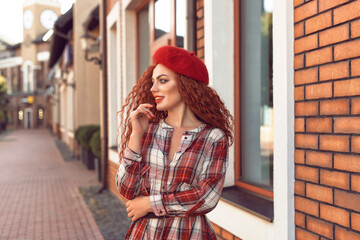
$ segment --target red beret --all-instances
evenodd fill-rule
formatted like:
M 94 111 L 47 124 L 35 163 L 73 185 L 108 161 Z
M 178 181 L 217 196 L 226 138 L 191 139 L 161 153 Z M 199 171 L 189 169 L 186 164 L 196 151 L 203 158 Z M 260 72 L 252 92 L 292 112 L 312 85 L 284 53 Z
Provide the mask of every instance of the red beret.
M 191 53 L 184 49 L 172 46 L 163 46 L 156 51 L 154 55 L 155 63 L 157 64 L 161 64 L 165 66 L 173 71 L 177 73 L 206 84 L 207 86 L 209 82 L 208 72 L 206 67 L 204 63 L 192 52 Z

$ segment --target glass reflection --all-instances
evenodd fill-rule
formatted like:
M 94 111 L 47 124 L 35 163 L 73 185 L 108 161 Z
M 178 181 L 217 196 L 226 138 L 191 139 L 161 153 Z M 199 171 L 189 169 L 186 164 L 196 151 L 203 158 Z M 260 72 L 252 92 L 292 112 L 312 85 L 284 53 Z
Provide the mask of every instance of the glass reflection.
M 165 34 L 170 32 L 170 25 L 171 21 L 170 14 L 171 11 L 170 6 L 171 1 L 169 0 L 157 0 L 155 3 L 155 39 L 159 38 Z

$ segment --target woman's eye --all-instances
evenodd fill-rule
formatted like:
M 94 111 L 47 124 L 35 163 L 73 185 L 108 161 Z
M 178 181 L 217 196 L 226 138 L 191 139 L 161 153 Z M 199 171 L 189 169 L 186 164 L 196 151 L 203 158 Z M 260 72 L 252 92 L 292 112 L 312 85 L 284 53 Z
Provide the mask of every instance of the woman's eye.
M 169 80 L 164 79 L 160 79 L 159 82 L 161 83 L 165 83 Z

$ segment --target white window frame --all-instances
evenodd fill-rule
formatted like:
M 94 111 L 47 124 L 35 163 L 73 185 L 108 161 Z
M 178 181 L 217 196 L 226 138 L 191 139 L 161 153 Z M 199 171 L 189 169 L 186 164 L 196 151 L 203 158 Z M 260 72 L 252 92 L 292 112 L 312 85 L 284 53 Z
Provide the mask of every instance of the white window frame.
M 109 147 L 116 146 L 117 129 L 119 125 L 119 118 L 116 119 L 116 114 L 120 109 L 122 105 L 122 99 L 123 95 L 121 91 L 122 87 L 121 71 L 120 66 L 121 57 L 120 30 L 120 3 L 116 2 L 111 10 L 107 16 L 107 24 L 106 29 L 108 38 L 107 39 L 107 43 L 108 81 L 108 108 L 109 134 L 108 132 L 109 140 Z M 109 152 L 110 160 L 117 162 L 112 156 L 110 149 Z
M 294 206 L 294 94 L 293 77 L 294 73 L 293 66 L 294 55 L 293 48 L 293 36 L 294 32 L 293 17 L 293 2 L 285 0 L 274 0 L 273 13 L 273 74 L 274 123 L 274 219 L 272 223 L 231 205 L 221 200 L 216 208 L 207 215 L 211 221 L 235 235 L 243 239 L 273 240 L 278 239 L 295 239 Z M 205 25 L 205 62 L 208 68 L 211 86 L 218 92 L 228 109 L 233 110 L 235 105 L 233 94 L 228 94 L 234 87 L 234 1 L 228 0 L 224 1 L 208 0 L 204 3 Z M 225 182 L 226 186 L 234 185 L 234 146 L 232 146 L 229 153 L 230 162 Z

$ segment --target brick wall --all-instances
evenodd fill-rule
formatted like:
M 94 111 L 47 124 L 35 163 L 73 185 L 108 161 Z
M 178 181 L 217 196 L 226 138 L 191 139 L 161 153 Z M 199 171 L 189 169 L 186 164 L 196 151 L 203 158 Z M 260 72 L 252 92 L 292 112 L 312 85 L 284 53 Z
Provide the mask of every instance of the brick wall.
M 201 59 L 204 61 L 205 56 L 204 55 L 204 0 L 196 0 L 196 55 Z
M 360 107 L 360 1 L 338 0 L 294 0 L 294 64 L 295 74 L 294 78 L 295 92 L 295 208 L 296 239 L 360 239 Z

